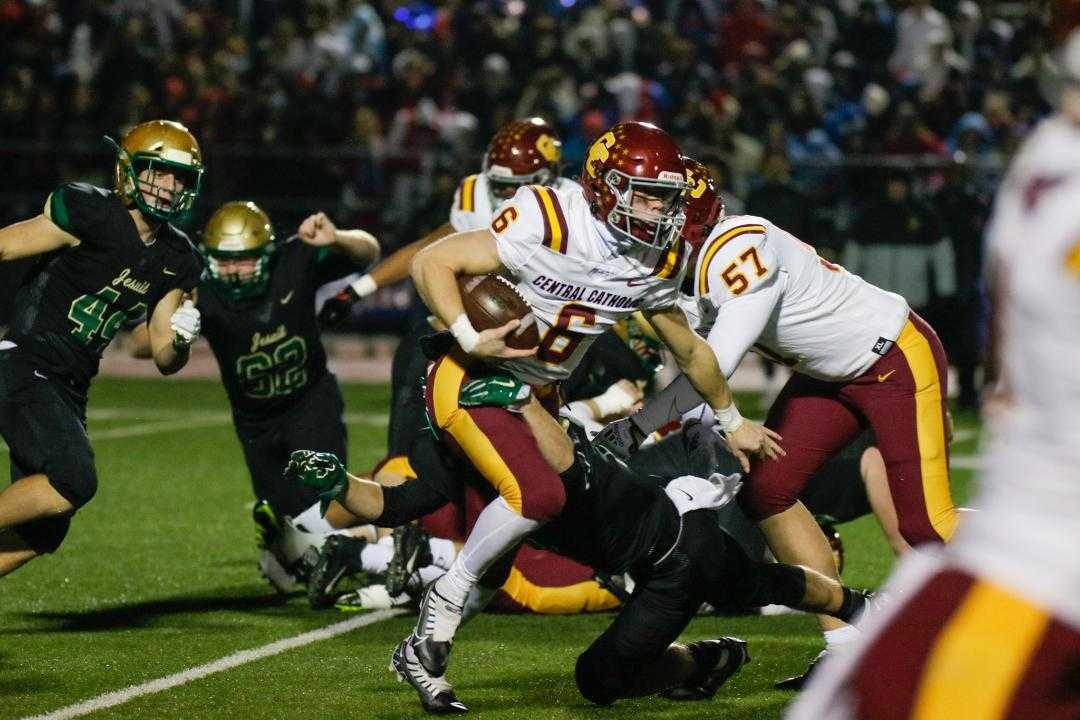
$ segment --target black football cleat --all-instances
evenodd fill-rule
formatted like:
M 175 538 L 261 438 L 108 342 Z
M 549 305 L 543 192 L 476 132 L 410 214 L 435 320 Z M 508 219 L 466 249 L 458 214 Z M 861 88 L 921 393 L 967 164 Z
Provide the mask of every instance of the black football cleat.
M 252 509 L 253 520 L 255 524 L 255 535 L 257 547 L 261 550 L 267 550 L 276 542 L 282 532 L 282 523 L 269 503 L 264 499 L 257 499 Z
M 800 675 L 790 677 L 779 681 L 774 684 L 774 688 L 780 690 L 790 690 L 797 691 L 802 690 L 821 663 L 829 654 L 829 650 L 822 650 L 810 663 L 805 671 Z
M 695 676 L 679 686 L 664 691 L 660 694 L 667 699 L 683 701 L 704 700 L 714 697 L 721 686 L 751 660 L 746 641 L 731 637 L 723 637 L 718 639 L 699 641 L 689 644 L 688 648 L 692 654 L 700 670 Z
M 323 609 L 333 606 L 339 594 L 334 591 L 340 579 L 353 574 L 362 571 L 361 553 L 366 545 L 365 539 L 342 535 L 330 535 L 325 541 L 307 581 L 307 592 L 309 604 L 313 609 Z
M 387 590 L 392 597 L 396 597 L 406 592 L 410 580 L 418 569 L 431 564 L 433 560 L 429 545 L 430 535 L 414 522 L 394 528 L 392 536 L 394 551 L 385 574 L 385 583 Z
M 425 711 L 434 714 L 468 713 L 468 708 L 454 694 L 453 688 L 443 675 L 434 676 L 426 669 L 415 651 L 415 643 L 424 642 L 412 634 L 399 643 L 392 655 L 390 669 L 397 674 L 399 682 L 408 682 L 415 690 Z

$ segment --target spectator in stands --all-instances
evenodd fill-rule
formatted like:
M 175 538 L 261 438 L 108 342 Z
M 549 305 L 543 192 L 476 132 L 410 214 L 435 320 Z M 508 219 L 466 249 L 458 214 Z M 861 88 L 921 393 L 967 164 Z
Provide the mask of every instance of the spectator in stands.
M 956 292 L 955 258 L 952 244 L 935 211 L 912 195 L 909 176 L 904 171 L 891 171 L 886 177 L 883 194 L 863 210 L 853 227 L 843 255 L 843 266 L 876 286 L 901 294 L 917 313 L 933 315 L 935 301 L 951 298 Z
M 790 163 L 782 152 L 774 151 L 763 158 L 759 172 L 759 182 L 747 197 L 746 210 L 748 214 L 765 216 L 780 227 L 803 239 L 812 237 L 810 230 L 810 211 L 811 205 L 806 195 L 794 187 L 791 182 Z

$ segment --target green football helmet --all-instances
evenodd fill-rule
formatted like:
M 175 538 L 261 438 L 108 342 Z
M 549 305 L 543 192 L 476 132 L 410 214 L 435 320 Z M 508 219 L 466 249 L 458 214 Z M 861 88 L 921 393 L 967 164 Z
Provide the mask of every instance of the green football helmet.
M 117 154 L 114 171 L 114 185 L 116 193 L 128 207 L 133 205 L 146 215 L 161 221 L 180 221 L 190 212 L 200 192 L 204 167 L 200 148 L 194 136 L 180 123 L 164 120 L 155 120 L 139 124 L 127 133 L 119 144 L 106 135 L 106 140 L 116 148 Z M 143 182 L 140 190 L 139 174 L 146 171 L 170 172 L 183 182 L 184 188 L 169 199 L 161 196 L 167 189 L 156 184 Z M 145 193 L 151 194 L 154 203 L 147 203 Z
M 251 201 L 233 201 L 223 205 L 211 216 L 203 232 L 201 247 L 211 279 L 227 297 L 235 301 L 258 296 L 265 292 L 270 279 L 270 263 L 276 249 L 275 238 L 270 220 L 266 213 Z M 246 278 L 221 273 L 221 260 L 253 258 L 256 262 L 253 273 Z

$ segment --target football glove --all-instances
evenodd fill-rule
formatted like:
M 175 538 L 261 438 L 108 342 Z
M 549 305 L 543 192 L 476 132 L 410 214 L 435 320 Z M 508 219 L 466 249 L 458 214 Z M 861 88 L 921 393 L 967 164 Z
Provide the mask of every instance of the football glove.
M 518 410 L 531 397 L 531 386 L 511 376 L 492 375 L 471 380 L 462 386 L 459 395 L 459 405 L 465 407 L 490 406 L 504 407 L 510 410 Z
M 603 458 L 623 463 L 637 450 L 647 437 L 630 418 L 624 418 L 606 425 L 593 439 L 593 445 Z
M 318 320 L 320 327 L 331 328 L 338 325 L 350 315 L 353 306 L 360 298 L 351 286 L 347 286 L 333 296 L 326 300 L 318 315 Z
M 173 346 L 178 349 L 187 349 L 199 337 L 201 328 L 201 315 L 191 299 L 184 301 L 181 306 L 172 315 L 170 320 L 171 328 L 174 333 Z
M 342 496 L 348 489 L 348 477 L 345 467 L 335 454 L 328 452 L 319 452 L 308 450 L 297 450 L 292 453 L 284 474 L 286 481 L 298 482 L 319 491 L 321 513 L 325 515 L 331 502 Z

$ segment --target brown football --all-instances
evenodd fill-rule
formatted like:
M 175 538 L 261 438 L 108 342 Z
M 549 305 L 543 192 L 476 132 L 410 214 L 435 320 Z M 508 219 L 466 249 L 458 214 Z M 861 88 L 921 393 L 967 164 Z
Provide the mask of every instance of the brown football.
M 479 332 L 488 329 L 500 327 L 514 318 L 521 321 L 521 325 L 505 338 L 507 346 L 517 349 L 530 349 L 538 345 L 539 338 L 536 320 L 528 303 L 518 290 L 506 279 L 496 275 L 463 275 L 458 277 L 459 287 L 466 313 L 473 327 Z

